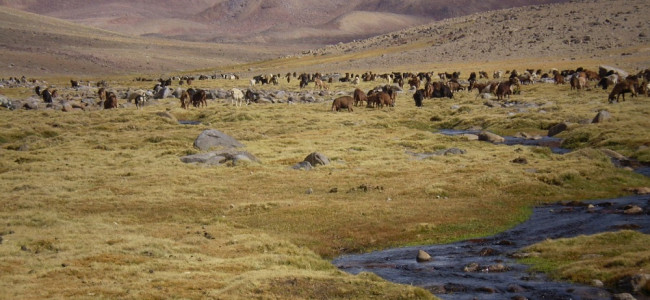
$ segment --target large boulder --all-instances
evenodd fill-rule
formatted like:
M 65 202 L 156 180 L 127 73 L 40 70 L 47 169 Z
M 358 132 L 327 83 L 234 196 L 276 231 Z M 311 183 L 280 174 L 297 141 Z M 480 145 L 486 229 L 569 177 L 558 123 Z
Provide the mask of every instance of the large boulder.
M 501 143 L 505 142 L 505 138 L 502 137 L 493 133 L 485 131 L 481 131 L 483 132 L 479 133 L 478 138 L 481 141 L 486 141 L 494 143 Z
M 564 122 L 558 124 L 553 126 L 548 130 L 548 134 L 546 134 L 550 137 L 554 136 L 568 129 L 568 125 Z
M 320 153 L 316 152 L 309 154 L 304 160 L 304 161 L 309 162 L 312 166 L 323 165 L 328 165 L 330 162 L 328 158 L 324 155 Z
M 226 148 L 237 148 L 245 146 L 230 136 L 218 130 L 213 129 L 209 129 L 204 131 L 198 136 L 194 142 L 194 147 L 204 151 L 210 150 L 210 149 L 215 147 Z
M 419 262 L 424 262 L 431 261 L 432 257 L 426 252 L 422 250 L 419 250 L 417 255 L 416 257 L 416 261 Z
M 241 163 L 254 162 L 260 162 L 254 155 L 245 151 L 239 151 L 232 149 L 226 149 L 213 152 L 190 155 L 186 156 L 180 158 L 182 162 L 187 163 L 199 163 L 209 165 L 221 165 L 225 164 L 230 163 L 235 166 Z
M 173 92 L 172 91 L 169 87 L 165 87 L 161 89 L 155 94 L 154 99 L 162 99 L 166 98 L 171 97 Z
M 596 115 L 592 121 L 592 123 L 601 123 L 609 120 L 610 118 L 611 120 L 611 115 L 608 111 L 604 110 L 602 110 Z

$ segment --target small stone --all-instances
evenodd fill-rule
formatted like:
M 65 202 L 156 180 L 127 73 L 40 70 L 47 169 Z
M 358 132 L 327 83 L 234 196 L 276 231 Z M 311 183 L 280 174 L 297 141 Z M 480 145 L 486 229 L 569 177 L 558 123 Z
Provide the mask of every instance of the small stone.
M 564 123 L 560 123 L 550 128 L 547 135 L 550 137 L 554 136 L 568 129 L 568 125 L 567 124 L 563 122 Z
M 330 193 L 337 193 L 338 192 L 338 188 L 334 187 L 335 188 L 331 188 L 329 192 Z
M 478 263 L 471 263 L 464 267 L 464 272 L 475 272 L 479 270 L 480 266 Z
M 641 207 L 634 205 L 633 206 L 624 210 L 624 214 L 630 215 L 634 215 L 643 213 L 643 209 Z
M 512 163 L 521 164 L 528 164 L 528 163 L 527 159 L 522 157 L 517 157 L 519 158 L 515 158 L 512 162 Z
M 424 262 L 431 261 L 432 258 L 431 257 L 428 253 L 422 250 L 419 250 L 417 255 L 416 260 L 418 262 Z
M 604 287 L 604 284 L 601 280 L 595 279 L 591 281 L 591 284 L 592 286 L 601 288 Z
M 635 300 L 637 299 L 630 294 L 628 293 L 621 293 L 619 294 L 615 294 L 612 296 L 612 300 Z
M 311 187 L 307 189 L 306 194 L 312 194 L 313 193 L 313 189 Z

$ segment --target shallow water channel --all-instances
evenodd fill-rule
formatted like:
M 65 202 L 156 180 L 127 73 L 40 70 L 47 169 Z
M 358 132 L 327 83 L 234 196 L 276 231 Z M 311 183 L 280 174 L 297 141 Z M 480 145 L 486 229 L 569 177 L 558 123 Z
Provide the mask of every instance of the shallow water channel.
M 535 139 L 529 139 L 511 136 L 504 136 L 505 142 L 496 144 L 514 145 L 535 146 L 549 147 L 553 153 L 560 154 L 565 154 L 571 151 L 570 149 L 562 148 L 560 147 L 563 141 L 561 138 L 551 137 L 546 136 Z M 450 136 L 456 136 L 466 134 L 470 134 L 477 135 L 482 131 L 472 130 L 441 129 L 437 133 Z
M 489 237 L 462 241 L 450 244 L 409 247 L 385 250 L 365 254 L 340 256 L 332 263 L 342 270 L 354 274 L 361 272 L 372 272 L 387 280 L 398 283 L 419 286 L 429 290 L 442 299 L 510 299 L 559 299 L 611 299 L 611 293 L 601 288 L 552 281 L 542 274 L 535 274 L 528 272 L 528 267 L 517 263 L 510 255 L 522 248 L 544 240 L 571 237 L 625 229 L 633 229 L 650 234 L 650 217 L 647 213 L 650 208 L 650 195 L 646 195 L 568 204 L 554 204 L 535 208 L 529 220 L 508 231 Z M 644 209 L 644 215 L 627 215 L 623 213 L 624 207 L 631 204 L 638 205 Z M 432 256 L 432 261 L 421 263 L 416 262 L 418 250 L 424 250 Z M 587 208 L 586 204 L 594 204 L 593 208 Z

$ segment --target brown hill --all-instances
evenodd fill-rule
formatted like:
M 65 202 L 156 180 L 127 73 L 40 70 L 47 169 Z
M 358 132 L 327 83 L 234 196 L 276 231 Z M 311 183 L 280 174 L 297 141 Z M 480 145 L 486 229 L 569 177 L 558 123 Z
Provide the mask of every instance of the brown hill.
M 161 0 L 154 1 L 148 0 L 133 1 L 121 0 L 99 1 L 64 0 L 60 1 L 36 0 L 0 0 L 0 5 L 3 5 L 113 31 L 136 35 L 147 35 L 196 41 L 243 42 L 302 45 L 313 46 L 364 38 L 438 20 L 491 10 L 533 4 L 564 2 L 568 0 L 461 0 L 457 1 L 435 0 L 335 0 L 331 1 L 309 0 L 195 0 L 183 1 Z
M 99 75 L 133 73 L 161 73 L 192 69 L 206 68 L 276 57 L 285 51 L 269 47 L 244 48 L 236 46 L 211 43 L 195 43 L 164 39 L 138 37 L 106 31 L 69 22 L 4 7 L 0 11 L 0 67 L 0 75 L 6 76 L 17 75 L 43 76 L 48 75 Z

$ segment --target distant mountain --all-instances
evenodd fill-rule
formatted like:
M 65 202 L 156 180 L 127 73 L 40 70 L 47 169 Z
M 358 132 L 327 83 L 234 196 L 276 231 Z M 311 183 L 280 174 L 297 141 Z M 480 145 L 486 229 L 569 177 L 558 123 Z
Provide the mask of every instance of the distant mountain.
M 266 44 L 318 45 L 355 40 L 427 23 L 438 20 L 498 9 L 536 4 L 567 2 L 568 0 L 343 0 L 322 1 L 318 0 L 186 0 L 182 1 L 164 0 L 116 0 L 96 1 L 74 0 L 0 0 L 0 4 L 26 11 L 63 19 L 86 25 L 128 34 L 154 36 L 184 40 Z

